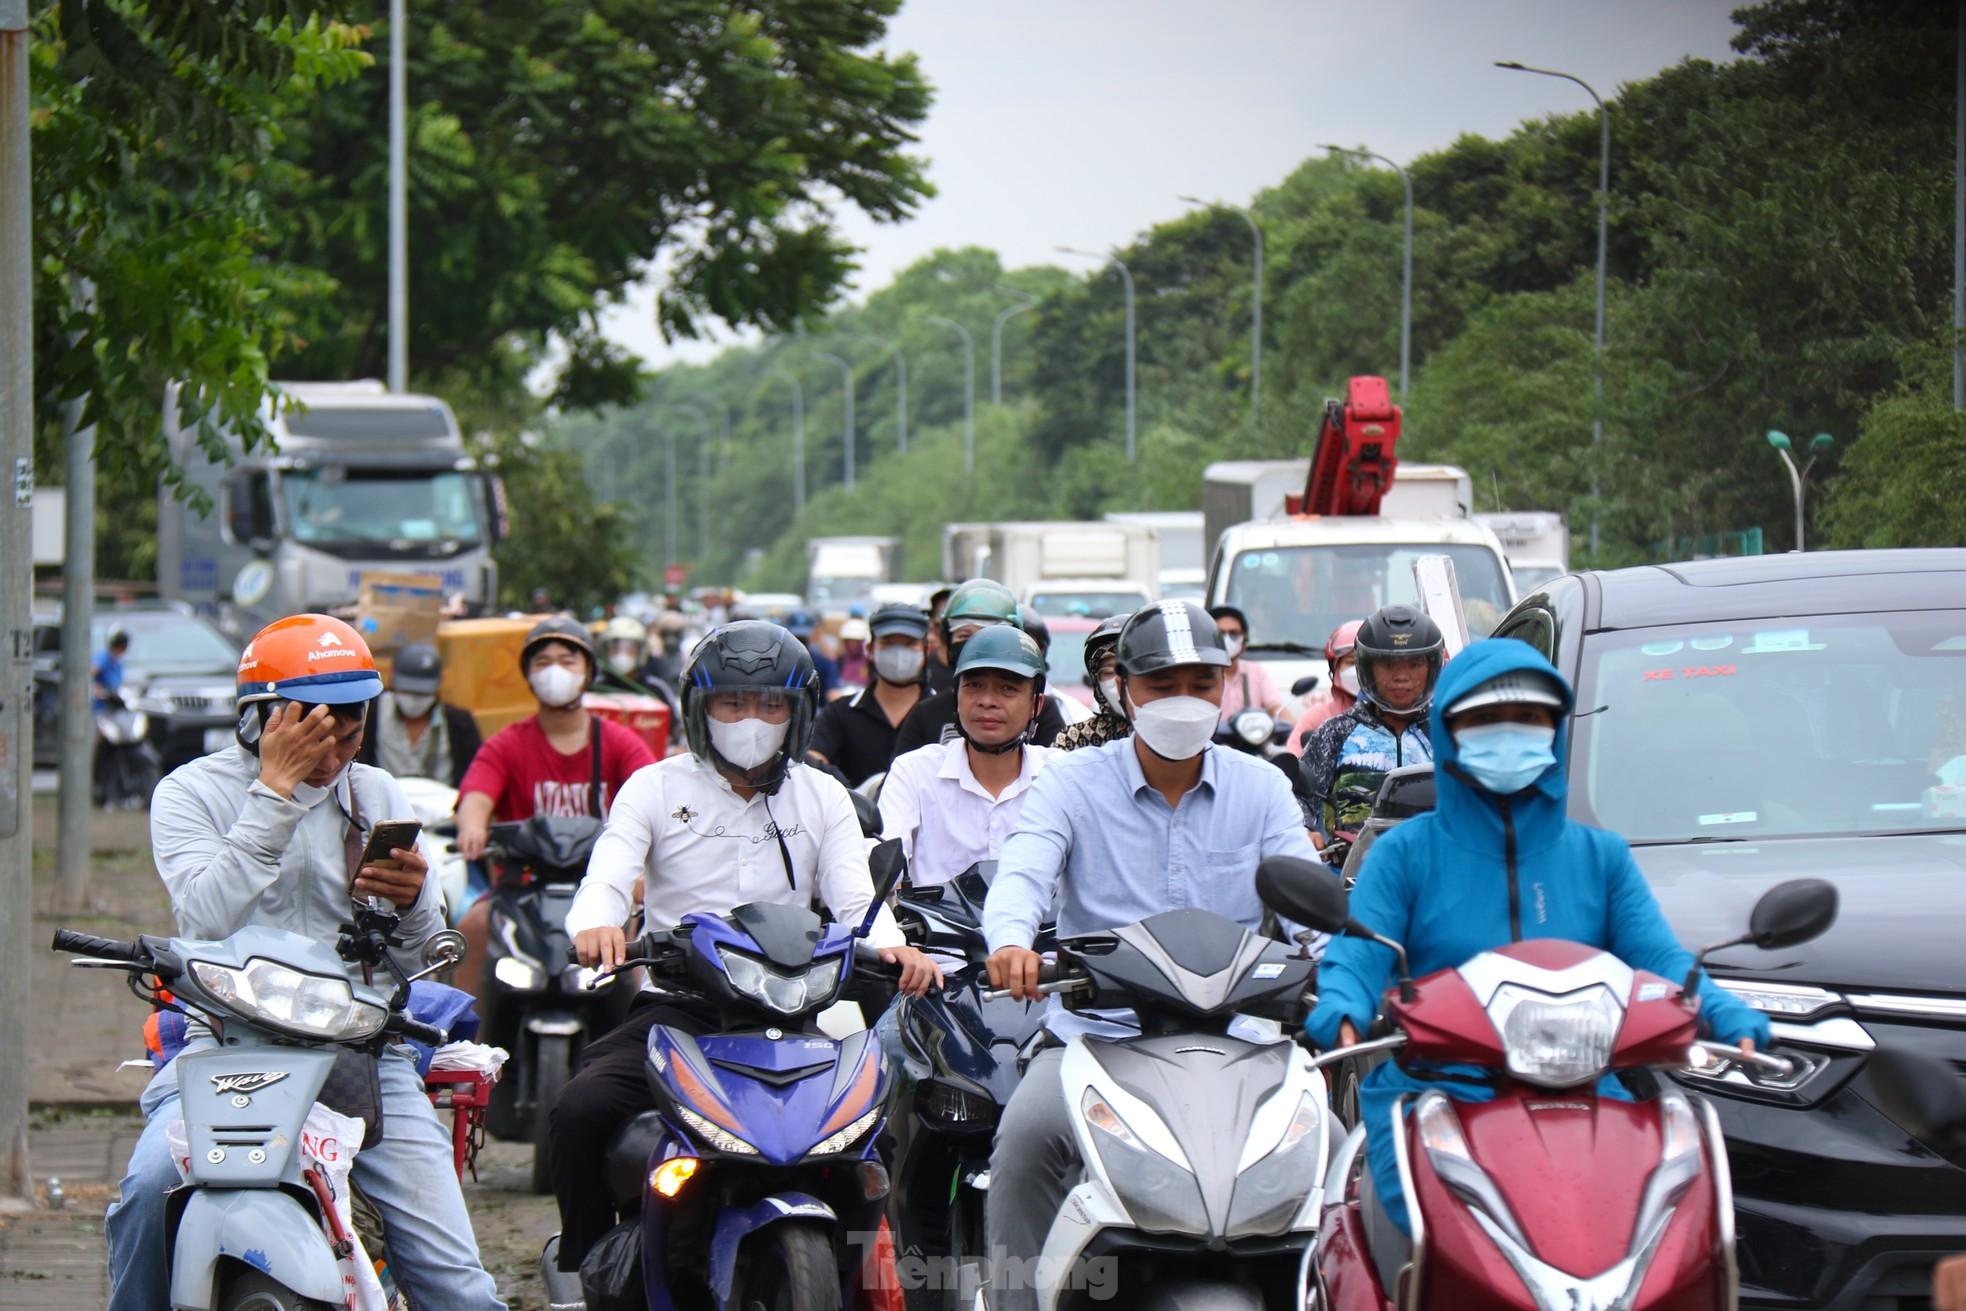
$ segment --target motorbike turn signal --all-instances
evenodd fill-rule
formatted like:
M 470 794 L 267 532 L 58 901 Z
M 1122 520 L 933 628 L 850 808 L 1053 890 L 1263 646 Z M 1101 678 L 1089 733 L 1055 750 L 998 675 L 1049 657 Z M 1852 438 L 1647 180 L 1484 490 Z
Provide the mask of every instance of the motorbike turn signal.
M 673 1199 L 698 1171 L 702 1162 L 696 1157 L 679 1156 L 664 1161 L 651 1172 L 649 1178 L 650 1187 L 662 1197 Z
M 890 1178 L 885 1166 L 876 1161 L 862 1161 L 857 1168 L 858 1180 L 865 1199 L 870 1202 L 881 1200 L 887 1196 L 890 1188 Z

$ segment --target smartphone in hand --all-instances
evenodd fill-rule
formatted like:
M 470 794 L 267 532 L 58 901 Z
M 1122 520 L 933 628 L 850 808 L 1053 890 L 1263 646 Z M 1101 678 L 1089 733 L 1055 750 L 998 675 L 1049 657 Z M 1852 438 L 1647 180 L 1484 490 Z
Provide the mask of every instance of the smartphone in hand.
M 421 823 L 416 820 L 382 820 L 371 828 L 359 865 L 395 865 L 392 850 L 412 848 L 420 834 Z

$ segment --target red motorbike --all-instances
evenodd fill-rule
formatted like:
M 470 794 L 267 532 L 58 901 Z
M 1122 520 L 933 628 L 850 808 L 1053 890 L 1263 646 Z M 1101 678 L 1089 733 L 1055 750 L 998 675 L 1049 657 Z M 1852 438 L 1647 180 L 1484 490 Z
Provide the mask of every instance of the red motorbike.
M 1500 1311 L 1731 1311 L 1737 1301 L 1732 1199 L 1727 1158 L 1716 1114 L 1702 1099 L 1649 1072 L 1745 1058 L 1735 1046 L 1696 1040 L 1698 963 L 1683 984 L 1633 969 L 1602 950 L 1556 939 L 1520 941 L 1412 982 L 1402 947 L 1349 918 L 1344 886 L 1328 868 L 1305 861 L 1276 858 L 1258 869 L 1258 888 L 1267 906 L 1302 925 L 1377 941 L 1394 951 L 1400 974 L 1369 1040 L 1322 1054 L 1319 1065 L 1382 1051 L 1424 1079 L 1431 1066 L 1474 1066 L 1495 1094 L 1488 1102 L 1456 1101 L 1437 1089 L 1399 1098 L 1397 1160 L 1410 1220 L 1410 1240 L 1387 1216 L 1363 1167 L 1365 1128 L 1356 1126 L 1330 1164 L 1314 1270 L 1304 1271 L 1301 1305 L 1329 1311 Z M 1836 889 L 1821 880 L 1797 880 L 1769 890 L 1752 911 L 1749 933 L 1701 952 L 1742 944 L 1777 950 L 1818 937 L 1836 918 Z M 1601 1098 L 1594 1087 L 1602 1075 L 1635 1070 L 1636 1101 Z M 1752 1063 L 1778 1074 L 1791 1073 L 1787 1060 L 1757 1052 Z

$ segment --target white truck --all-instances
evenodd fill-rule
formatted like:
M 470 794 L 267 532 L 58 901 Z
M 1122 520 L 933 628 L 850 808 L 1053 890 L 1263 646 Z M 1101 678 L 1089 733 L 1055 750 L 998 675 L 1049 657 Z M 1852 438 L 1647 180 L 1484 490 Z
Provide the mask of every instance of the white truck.
M 1518 593 L 1527 594 L 1553 579 L 1569 572 L 1567 526 L 1561 514 L 1553 512 L 1482 513 L 1474 517 L 1494 532 L 1501 543 L 1512 570 Z
M 869 612 L 876 606 L 875 588 L 896 581 L 901 544 L 899 538 L 874 536 L 840 536 L 808 539 L 806 604 L 825 617 L 845 617 L 855 606 Z
M 452 410 L 437 397 L 388 392 L 379 381 L 336 383 L 275 383 L 277 389 L 300 404 L 281 411 L 269 394 L 261 412 L 274 444 L 245 453 L 237 436 L 225 429 L 226 459 L 215 459 L 179 421 L 177 383 L 168 384 L 163 402 L 165 434 L 172 457 L 214 504 L 206 515 L 161 489 L 158 519 L 158 583 L 163 597 L 185 600 L 235 634 L 248 633 L 282 615 L 347 607 L 356 602 L 365 572 L 436 574 L 445 593 L 478 610 L 494 603 L 498 589 L 492 547 L 506 533 L 503 485 L 471 461 Z
M 1454 466 L 1399 463 L 1377 516 L 1288 514 L 1283 497 L 1305 486 L 1309 460 L 1217 463 L 1205 470 L 1204 504 L 1215 539 L 1207 592 L 1210 604 L 1236 604 L 1247 615 L 1251 657 L 1265 661 L 1276 685 L 1286 693 L 1305 676 L 1327 677 L 1321 650 L 1332 631 L 1346 621 L 1363 618 L 1386 604 L 1419 602 L 1412 567 L 1421 556 L 1446 555 L 1452 560 L 1472 636 L 1486 636 L 1516 599 L 1503 551 L 1494 533 L 1468 515 L 1472 480 Z M 1223 522 L 1237 506 L 1251 508 L 1244 520 Z M 1285 714 L 1295 716 L 1299 701 L 1292 695 Z
M 951 524 L 944 531 L 944 572 L 952 581 L 984 576 L 1001 582 L 1042 614 L 1093 616 L 1126 613 L 1155 598 L 1161 560 L 1157 533 L 1145 524 L 1098 521 L 1030 521 L 1022 522 Z
M 1200 594 L 1205 586 L 1207 565 L 1207 549 L 1202 511 L 1110 512 L 1103 516 L 1107 522 L 1137 524 L 1153 529 L 1159 539 L 1160 569 L 1157 581 L 1161 595 Z

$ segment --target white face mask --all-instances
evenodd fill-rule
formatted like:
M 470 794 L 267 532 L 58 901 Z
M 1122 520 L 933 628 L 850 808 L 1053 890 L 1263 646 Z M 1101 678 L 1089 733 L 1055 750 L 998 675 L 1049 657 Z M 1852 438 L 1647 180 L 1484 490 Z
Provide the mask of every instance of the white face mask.
M 740 769 L 749 770 L 766 763 L 778 752 L 789 731 L 789 722 L 771 723 L 755 717 L 729 722 L 710 717 L 707 722 L 711 742 L 717 753 L 732 765 Z
M 633 653 L 617 651 L 608 657 L 608 663 L 611 669 L 618 674 L 627 675 L 633 672 L 638 665 Z
M 535 695 L 543 706 L 555 709 L 567 708 L 577 703 L 585 687 L 585 679 L 573 670 L 562 665 L 553 665 L 533 671 L 527 679 Z
M 1355 666 L 1348 665 L 1340 669 L 1335 676 L 1336 685 L 1350 695 L 1356 697 L 1359 691 L 1359 687 L 1357 671 Z
M 912 647 L 899 646 L 895 647 L 877 647 L 873 653 L 873 663 L 879 676 L 889 683 L 901 685 L 912 684 L 920 677 L 924 662 L 924 652 Z
M 415 694 L 398 692 L 394 698 L 398 712 L 404 717 L 410 719 L 420 718 L 429 713 L 435 704 L 435 696 L 431 694 Z
M 1227 653 L 1232 661 L 1238 659 L 1245 648 L 1246 638 L 1241 635 L 1228 636 L 1224 635 L 1224 642 Z
M 1124 703 L 1118 680 L 1113 677 L 1099 679 L 1098 686 L 1106 707 L 1116 714 L 1124 714 Z
M 1209 744 L 1217 727 L 1220 715 L 1220 707 L 1199 697 L 1175 696 L 1161 698 L 1143 705 L 1134 701 L 1131 706 L 1134 731 L 1155 754 L 1171 760 L 1187 760 L 1198 756 Z

